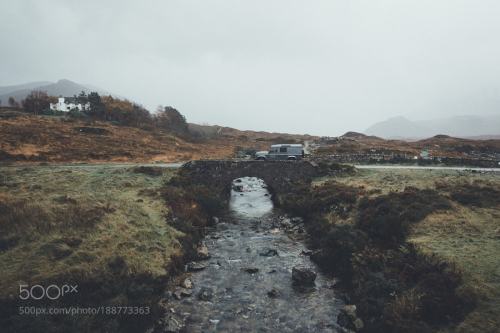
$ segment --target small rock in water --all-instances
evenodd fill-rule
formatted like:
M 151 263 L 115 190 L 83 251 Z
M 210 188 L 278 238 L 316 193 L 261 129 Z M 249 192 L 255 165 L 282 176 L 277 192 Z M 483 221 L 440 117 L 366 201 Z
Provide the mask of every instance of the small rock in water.
M 277 272 L 276 269 L 273 269 L 268 272 L 270 275 L 272 273 L 276 273 Z
M 232 189 L 237 192 L 243 192 L 243 188 L 244 189 L 242 185 L 233 185 Z
M 202 270 L 206 268 L 206 265 L 205 265 L 201 263 L 195 262 L 191 262 L 186 265 L 186 267 L 187 271 L 191 272 L 198 271 Z
M 244 271 L 250 274 L 254 274 L 258 272 L 259 270 L 260 269 L 253 267 L 249 267 L 251 268 L 245 268 Z
M 210 301 L 213 297 L 213 290 L 210 288 L 206 287 L 202 287 L 200 290 L 200 292 L 198 294 L 198 298 L 203 301 Z
M 272 298 L 276 298 L 279 297 L 280 294 L 278 290 L 274 289 L 271 290 L 267 292 L 268 297 Z
M 309 268 L 302 266 L 296 266 L 292 268 L 292 279 L 295 284 L 300 285 L 314 285 L 314 282 L 316 278 L 316 273 L 312 270 Z
M 180 286 L 187 289 L 191 289 L 193 288 L 193 284 L 191 279 L 189 278 L 187 278 L 183 280 L 180 284 Z
M 252 250 L 249 246 L 247 249 L 246 247 L 246 252 L 249 253 L 253 252 L 252 251 Z
M 275 249 L 268 248 L 264 248 L 259 254 L 261 256 L 269 257 L 273 256 L 277 256 L 278 255 L 278 251 Z
M 218 224 L 220 220 L 219 219 L 218 217 L 214 216 L 213 215 L 212 220 L 214 224 Z

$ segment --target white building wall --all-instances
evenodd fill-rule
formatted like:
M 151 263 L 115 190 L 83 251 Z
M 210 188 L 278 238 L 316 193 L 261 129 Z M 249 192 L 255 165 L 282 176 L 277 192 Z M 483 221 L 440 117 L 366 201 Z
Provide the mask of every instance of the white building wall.
M 50 103 L 50 109 L 54 111 L 59 111 L 68 112 L 73 109 L 78 109 L 79 111 L 88 110 L 90 109 L 90 103 L 87 103 L 83 105 L 81 103 L 77 104 L 73 103 L 69 103 L 67 104 L 64 97 L 59 97 L 57 103 Z

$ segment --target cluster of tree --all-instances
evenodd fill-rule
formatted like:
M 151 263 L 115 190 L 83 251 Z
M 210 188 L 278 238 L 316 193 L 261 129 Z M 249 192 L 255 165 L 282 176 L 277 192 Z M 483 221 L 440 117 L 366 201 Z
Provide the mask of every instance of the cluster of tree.
M 189 135 L 189 129 L 186 120 L 185 116 L 180 113 L 179 111 L 174 108 L 169 106 L 165 107 L 159 106 L 155 115 L 154 119 L 157 127 L 163 129 L 171 131 L 179 135 Z
M 179 111 L 174 108 L 169 106 L 165 107 L 159 106 L 156 113 L 152 114 L 145 108 L 129 101 L 107 96 L 100 97 L 97 93 L 92 93 L 87 97 L 90 104 L 90 110 L 88 113 L 92 118 L 108 121 L 112 121 L 124 125 L 145 128 L 156 128 L 166 130 L 184 136 L 189 136 L 189 131 L 186 119 Z
M 152 129 L 155 128 L 166 130 L 182 136 L 190 136 L 188 125 L 185 118 L 179 111 L 174 108 L 169 106 L 165 107 L 159 106 L 156 113 L 152 114 L 142 106 L 132 102 L 110 96 L 101 96 L 96 92 L 92 92 L 88 94 L 82 91 L 78 96 L 74 96 L 76 102 L 84 105 L 89 104 L 89 108 L 85 108 L 81 111 L 76 109 L 69 112 L 69 116 L 80 118 L 89 118 L 93 120 L 111 121 L 121 125 Z M 21 102 L 24 111 L 35 114 L 45 113 L 50 112 L 50 103 L 57 103 L 57 98 L 49 95 L 43 91 L 34 90 Z M 11 97 L 8 102 L 11 107 L 19 107 L 20 105 Z
M 30 92 L 26 98 L 22 102 L 22 106 L 24 111 L 32 113 L 36 115 L 50 109 L 50 104 L 55 102 L 58 100 L 54 97 L 49 95 L 43 91 L 35 90 Z
M 95 93 L 96 95 L 89 99 L 91 107 L 91 113 L 98 116 L 102 120 L 115 122 L 122 125 L 146 128 L 150 128 L 154 126 L 153 118 L 149 111 L 139 105 L 126 100 L 115 98 L 111 96 L 105 96 L 101 98 Z

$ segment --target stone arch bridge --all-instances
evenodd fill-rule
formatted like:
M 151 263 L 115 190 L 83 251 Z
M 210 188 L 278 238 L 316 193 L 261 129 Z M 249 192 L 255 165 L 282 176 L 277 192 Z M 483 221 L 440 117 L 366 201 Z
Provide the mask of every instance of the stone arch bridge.
M 229 196 L 231 183 L 234 179 L 244 177 L 256 177 L 264 180 L 268 186 L 271 192 L 278 195 L 290 191 L 293 187 L 301 183 L 310 183 L 313 178 L 341 173 L 352 169 L 352 167 L 338 164 L 319 164 L 305 160 L 295 161 L 279 161 L 227 160 L 201 160 L 188 162 L 182 166 L 180 172 L 181 176 L 186 177 L 193 184 L 198 184 L 203 185 L 214 191 L 225 196 Z

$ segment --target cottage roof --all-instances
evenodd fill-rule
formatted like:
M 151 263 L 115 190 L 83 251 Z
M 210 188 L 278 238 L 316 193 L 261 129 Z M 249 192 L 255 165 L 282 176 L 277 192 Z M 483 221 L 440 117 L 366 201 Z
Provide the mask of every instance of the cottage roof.
M 64 97 L 64 102 L 67 104 L 84 104 L 88 102 L 88 98 L 86 97 Z

